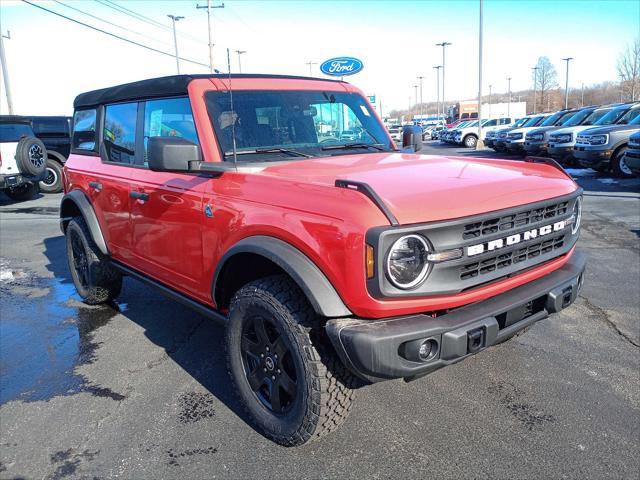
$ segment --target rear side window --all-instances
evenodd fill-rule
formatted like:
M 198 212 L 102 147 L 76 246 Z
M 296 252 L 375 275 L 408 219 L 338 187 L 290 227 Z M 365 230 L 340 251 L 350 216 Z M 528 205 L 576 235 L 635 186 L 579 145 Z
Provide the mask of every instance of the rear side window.
M 28 136 L 34 136 L 33 132 L 31 128 L 28 124 L 14 123 L 2 123 L 0 126 L 0 142 L 18 142 L 22 138 Z
M 198 138 L 191 108 L 188 98 L 172 98 L 147 101 L 145 105 L 144 136 L 144 165 L 147 166 L 147 147 L 149 138 L 154 137 L 176 137 L 183 138 L 195 144 L 199 144 Z
M 66 118 L 34 118 L 32 121 L 34 131 L 36 135 L 47 136 L 69 136 L 68 125 Z
M 136 128 L 138 103 L 129 103 L 127 104 L 108 105 L 105 110 L 105 116 L 103 132 L 103 142 L 106 152 L 106 161 L 127 164 L 135 164 L 135 158 Z
M 75 112 L 73 122 L 73 135 L 72 148 L 77 150 L 94 151 L 96 150 L 96 120 L 97 116 L 95 108 L 88 110 L 79 110 Z

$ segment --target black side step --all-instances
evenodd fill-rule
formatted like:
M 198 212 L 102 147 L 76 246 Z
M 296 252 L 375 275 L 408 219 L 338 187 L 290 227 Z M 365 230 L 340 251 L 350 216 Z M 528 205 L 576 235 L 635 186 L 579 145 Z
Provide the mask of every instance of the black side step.
M 152 287 L 167 297 L 180 303 L 190 308 L 204 316 L 223 324 L 227 323 L 227 317 L 213 309 L 213 308 L 191 299 L 186 296 L 163 284 L 152 279 L 147 276 L 116 261 L 111 260 L 110 264 L 125 275 L 133 277 Z
M 397 219 L 388 207 L 371 186 L 366 183 L 348 180 L 337 179 L 335 182 L 335 187 L 344 188 L 355 190 L 361 193 L 367 197 L 381 210 L 392 226 L 398 226 L 399 224 Z

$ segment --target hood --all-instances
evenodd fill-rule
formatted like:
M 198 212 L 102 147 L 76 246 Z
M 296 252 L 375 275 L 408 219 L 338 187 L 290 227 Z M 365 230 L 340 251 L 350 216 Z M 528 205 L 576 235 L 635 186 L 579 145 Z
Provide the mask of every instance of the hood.
M 625 131 L 629 130 L 633 131 L 636 130 L 640 130 L 640 125 L 628 125 L 630 124 L 617 125 L 613 125 L 601 126 L 597 126 L 589 128 L 582 132 L 583 135 L 605 134 L 617 131 Z
M 334 187 L 336 179 L 350 180 L 365 183 L 371 186 L 393 213 L 401 224 L 409 224 L 458 218 L 535 202 L 568 194 L 576 190 L 576 184 L 561 171 L 549 165 L 517 161 L 452 157 L 396 153 L 372 153 L 360 155 L 346 155 L 274 164 L 260 170 L 259 174 L 288 180 Z

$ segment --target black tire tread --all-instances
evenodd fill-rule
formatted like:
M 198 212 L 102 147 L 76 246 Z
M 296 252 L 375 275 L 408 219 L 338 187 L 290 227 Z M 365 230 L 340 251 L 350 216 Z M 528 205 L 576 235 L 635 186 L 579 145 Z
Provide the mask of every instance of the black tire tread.
M 341 362 L 324 337 L 324 331 L 315 312 L 295 283 L 287 275 L 276 275 L 263 278 L 249 283 L 236 292 L 231 302 L 232 306 L 244 297 L 259 297 L 283 313 L 292 320 L 289 325 L 306 355 L 306 364 L 312 379 L 310 383 L 312 390 L 308 396 L 312 401 L 312 405 L 307 410 L 303 421 L 298 429 L 293 435 L 283 436 L 268 432 L 263 432 L 275 442 L 287 446 L 297 446 L 326 435 L 340 427 L 346 421 L 356 396 L 355 391 L 358 381 Z M 244 410 L 250 413 L 241 397 Z M 231 375 L 231 366 L 227 363 L 228 370 Z M 228 354 L 227 362 L 231 361 Z
M 90 270 L 93 277 L 95 285 L 87 290 L 86 295 L 79 294 L 82 296 L 83 302 L 89 305 L 96 305 L 105 303 L 116 298 L 120 293 L 122 286 L 122 275 L 110 265 L 107 257 L 103 255 L 93 240 L 93 239 L 86 223 L 82 217 L 74 217 L 67 227 L 67 231 L 74 223 L 81 231 L 88 248 L 86 252 L 91 266 Z M 69 269 L 73 268 L 70 264 Z

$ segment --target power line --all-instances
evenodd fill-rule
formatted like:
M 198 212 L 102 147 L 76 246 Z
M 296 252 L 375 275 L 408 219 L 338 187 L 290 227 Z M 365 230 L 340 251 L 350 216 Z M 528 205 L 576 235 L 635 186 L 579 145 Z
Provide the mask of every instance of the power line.
M 175 55 L 134 41 L 85 23 L 41 6 L 26 0 L 21 0 L 25 3 L 42 10 L 75 23 L 115 38 L 155 52 L 170 57 L 175 58 Z M 208 67 L 208 65 L 195 60 L 179 57 L 183 61 L 206 67 Z
M 169 43 L 161 42 L 154 38 L 144 34 L 134 31 L 122 26 L 115 23 L 109 21 L 97 16 L 57 0 L 53 0 L 54 2 L 59 4 L 65 7 L 100 21 L 107 24 L 132 33 L 139 36 L 146 38 L 150 40 L 157 41 L 169 47 Z

